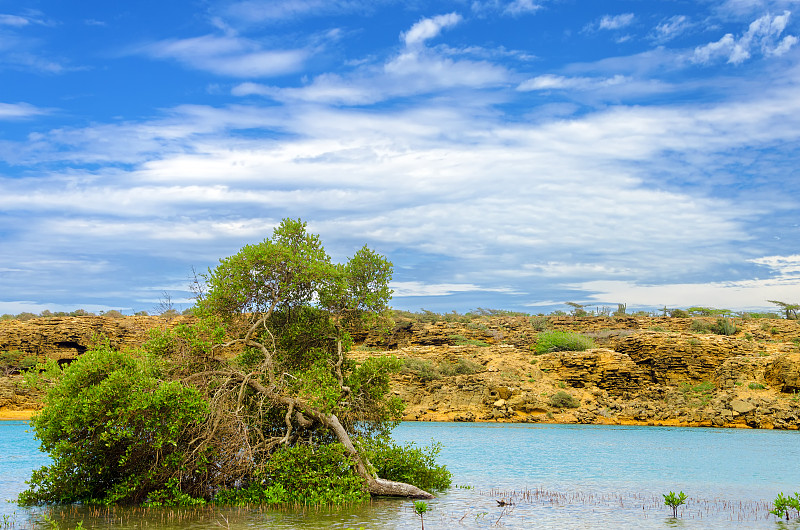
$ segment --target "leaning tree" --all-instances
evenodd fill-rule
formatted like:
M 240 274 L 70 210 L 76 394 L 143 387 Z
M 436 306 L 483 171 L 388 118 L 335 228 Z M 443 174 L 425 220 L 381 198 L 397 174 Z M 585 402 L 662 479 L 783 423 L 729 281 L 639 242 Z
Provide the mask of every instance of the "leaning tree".
M 250 491 L 256 501 L 279 473 L 294 474 L 292 450 L 301 449 L 318 460 L 327 458 L 332 470 L 321 474 L 324 480 L 334 481 L 338 475 L 353 477 L 369 494 L 429 498 L 432 494 L 414 485 L 377 476 L 376 469 L 389 469 L 370 455 L 391 454 L 392 466 L 408 469 L 407 454 L 387 450 L 388 434 L 401 418 L 402 403 L 389 392 L 389 374 L 400 366 L 393 356 L 375 356 L 356 364 L 348 356 L 353 334 L 381 326 L 386 320 L 392 264 L 365 246 L 344 264 L 333 263 L 316 235 L 310 234 L 301 220 L 284 220 L 264 242 L 246 246 L 200 277 L 194 322 L 156 331 L 139 352 L 119 353 L 103 344 L 84 355 L 63 371 L 53 365 L 38 378 L 55 381 L 33 426 L 54 463 L 33 473 L 31 488 L 19 497 L 24 504 L 70 502 L 188 504 L 213 499 L 240 499 L 234 492 Z M 428 459 L 421 467 L 441 478 L 433 487 L 449 484 L 449 473 Z M 275 462 L 290 462 L 277 472 Z M 339 451 L 339 460 L 323 457 Z
M 213 424 L 236 423 L 228 428 L 241 433 L 240 449 L 245 446 L 255 462 L 264 461 L 272 450 L 315 435 L 332 437 L 344 446 L 371 494 L 431 498 L 431 494 L 412 485 L 376 477 L 365 451 L 353 441 L 387 434 L 399 419 L 402 403 L 388 396 L 388 373 L 396 359 L 379 357 L 355 366 L 345 355 L 352 342 L 351 333 L 377 324 L 384 318 L 391 292 L 388 285 L 392 272 L 392 263 L 364 246 L 344 264 L 333 264 L 317 236 L 306 232 L 306 224 L 299 220 L 284 220 L 269 240 L 242 248 L 237 254 L 224 259 L 204 277 L 204 290 L 199 293 L 198 314 L 208 321 L 219 321 L 229 339 L 212 347 L 207 368 L 187 374 L 184 379 L 205 388 L 215 388 Z M 237 411 L 232 421 L 230 411 Z

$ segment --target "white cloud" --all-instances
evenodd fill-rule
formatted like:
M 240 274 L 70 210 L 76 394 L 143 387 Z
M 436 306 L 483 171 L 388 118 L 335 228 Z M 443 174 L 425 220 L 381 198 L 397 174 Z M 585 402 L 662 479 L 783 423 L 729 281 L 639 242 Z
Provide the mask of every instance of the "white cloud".
M 514 0 L 505 8 L 504 12 L 515 16 L 530 13 L 534 13 L 543 7 L 541 4 L 532 0 Z
M 39 115 L 48 114 L 47 110 L 36 107 L 27 103 L 0 103 L 0 120 L 6 120 L 26 118 Z
M 675 15 L 663 21 L 656 26 L 653 31 L 653 39 L 657 42 L 663 43 L 673 39 L 686 32 L 692 25 L 688 17 L 684 15 Z
M 699 306 L 732 309 L 748 309 L 752 310 L 773 309 L 767 301 L 771 299 L 786 300 L 800 300 L 800 277 L 790 280 L 778 279 L 741 281 L 737 282 L 683 283 L 656 285 L 649 285 L 628 281 L 593 281 L 570 285 L 571 288 L 593 292 L 588 298 L 598 303 L 626 303 L 629 307 L 634 306 L 652 307 L 665 305 L 670 308 Z
M 629 81 L 625 76 L 617 75 L 607 78 L 569 77 L 549 74 L 546 74 L 524 81 L 518 85 L 517 90 L 522 91 L 552 90 L 557 89 L 580 89 L 585 90 L 589 89 L 602 88 L 621 84 Z
M 309 55 L 308 51 L 303 49 L 285 50 L 265 50 L 256 42 L 239 37 L 206 35 L 206 36 L 183 39 L 164 40 L 140 47 L 138 51 L 157 58 L 166 59 L 174 59 L 196 69 L 209 71 L 217 74 L 235 77 L 267 77 L 280 75 L 300 70 Z
M 483 287 L 473 284 L 464 284 L 450 283 L 432 284 L 416 281 L 409 281 L 407 282 L 391 282 L 390 287 L 394 290 L 393 297 L 396 298 L 422 296 L 448 296 L 456 293 L 471 292 L 497 292 L 513 294 L 513 290 L 505 288 L 491 288 Z
M 232 94 L 238 96 L 259 95 L 287 102 L 301 101 L 339 105 L 357 105 L 370 104 L 389 99 L 463 88 L 480 88 L 502 85 L 508 81 L 510 74 L 505 68 L 488 61 L 455 60 L 445 56 L 438 49 L 425 47 L 425 42 L 439 34 L 442 29 L 457 24 L 461 19 L 460 15 L 451 13 L 419 21 L 400 36 L 405 45 L 398 54 L 379 65 L 368 63 L 362 64 L 348 75 L 322 74 L 303 87 L 295 88 L 281 88 L 252 83 L 243 83 L 233 88 Z M 453 49 L 445 47 L 443 51 L 450 53 Z
M 421 45 L 426 41 L 438 36 L 443 29 L 455 26 L 462 20 L 462 16 L 454 12 L 449 14 L 440 15 L 430 18 L 425 18 L 417 22 L 406 32 L 400 35 L 407 47 L 416 47 Z
M 15 15 L 4 14 L 0 14 L 0 25 L 19 27 L 29 25 L 31 21 L 27 18 Z
M 747 31 L 740 37 L 736 38 L 730 33 L 726 34 L 717 41 L 695 48 L 692 61 L 702 64 L 708 64 L 717 59 L 727 59 L 728 63 L 739 64 L 750 58 L 754 52 L 759 52 L 765 56 L 778 56 L 784 54 L 799 41 L 796 36 L 790 35 L 780 38 L 785 29 L 791 12 L 786 10 L 781 16 L 764 15 L 750 24 Z
M 792 275 L 796 276 L 800 276 L 800 255 L 781 256 L 768 256 L 750 260 L 752 262 L 769 268 L 783 277 Z
M 604 15 L 597 24 L 598 29 L 611 30 L 617 30 L 628 26 L 632 24 L 635 18 L 634 13 L 624 13 L 626 14 L 614 15 Z

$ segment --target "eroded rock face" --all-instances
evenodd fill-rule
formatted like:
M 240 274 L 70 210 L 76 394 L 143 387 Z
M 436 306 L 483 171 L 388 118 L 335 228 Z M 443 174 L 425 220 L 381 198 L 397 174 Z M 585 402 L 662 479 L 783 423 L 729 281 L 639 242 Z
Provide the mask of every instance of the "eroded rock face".
M 70 361 L 93 347 L 101 341 L 107 339 L 112 347 L 118 349 L 134 348 L 141 345 L 147 338 L 147 331 L 153 328 L 171 326 L 179 322 L 186 321 L 187 317 L 179 317 L 169 321 L 153 316 L 115 318 L 93 316 L 63 317 L 39 318 L 24 321 L 0 321 L 0 351 L 8 351 L 17 350 L 37 356 L 38 360 L 53 359 L 59 361 Z
M 777 356 L 765 369 L 765 379 L 771 385 L 785 393 L 800 392 L 800 351 L 793 353 L 784 353 Z
M 393 333 L 361 336 L 365 344 L 384 351 L 353 351 L 356 362 L 372 355 L 390 355 L 427 362 L 437 370 L 423 378 L 409 369 L 392 377 L 392 392 L 406 404 L 405 420 L 532 422 L 758 427 L 763 428 L 798 429 L 800 423 L 800 389 L 800 352 L 793 341 L 800 338 L 800 321 L 737 321 L 740 331 L 734 336 L 689 333 L 692 319 L 631 318 L 554 318 L 547 321 L 549 329 L 583 332 L 594 339 L 597 347 L 583 352 L 555 352 L 536 356 L 533 351 L 541 321 L 525 317 L 497 317 L 468 322 L 413 323 L 399 326 Z M 18 350 L 66 362 L 92 347 L 101 333 L 113 347 L 123 349 L 140 345 L 151 328 L 175 325 L 180 319 L 168 322 L 155 317 L 128 317 L 121 320 L 101 317 L 44 318 L 23 322 L 0 322 L 0 350 Z M 16 379 L 0 377 L 0 409 L 36 409 L 41 397 L 20 388 Z M 576 401 L 553 400 L 557 392 L 566 392 Z M 466 372 L 452 371 L 457 366 L 469 368 Z
M 648 331 L 615 340 L 614 350 L 628 355 L 637 366 L 647 374 L 648 379 L 652 382 L 663 384 L 676 384 L 687 381 L 715 380 L 718 368 L 729 358 L 752 354 L 755 348 L 750 342 L 733 337 L 706 335 L 672 334 Z
M 649 377 L 627 354 L 604 349 L 594 349 L 589 351 L 579 352 L 559 352 L 543 355 L 539 365 L 540 369 L 546 369 L 573 388 L 597 387 L 614 394 L 635 391 L 641 388 L 642 384 L 649 381 Z

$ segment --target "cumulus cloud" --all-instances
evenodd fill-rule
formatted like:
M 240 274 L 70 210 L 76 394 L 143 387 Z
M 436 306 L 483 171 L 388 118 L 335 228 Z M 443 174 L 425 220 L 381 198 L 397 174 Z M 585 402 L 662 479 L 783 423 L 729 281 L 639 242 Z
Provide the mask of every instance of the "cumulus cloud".
M 206 35 L 200 37 L 164 40 L 142 46 L 136 51 L 161 59 L 173 59 L 193 68 L 231 77 L 267 77 L 281 75 L 301 69 L 309 54 L 307 50 L 300 49 L 280 50 L 265 50 L 258 42 L 235 36 L 224 36 Z
M 448 14 L 440 15 L 430 18 L 425 18 L 414 24 L 408 31 L 403 33 L 401 36 L 406 46 L 411 47 L 421 46 L 425 41 L 438 36 L 443 29 L 455 26 L 463 19 L 458 13 L 453 12 Z
M 750 24 L 747 31 L 736 39 L 733 34 L 727 33 L 717 41 L 695 48 L 692 59 L 695 63 L 707 64 L 719 59 L 726 59 L 729 64 L 740 64 L 751 57 L 753 53 L 759 52 L 765 56 L 776 56 L 783 55 L 797 43 L 798 39 L 795 35 L 787 35 L 781 38 L 791 14 L 790 10 L 785 12 L 781 15 L 764 15 Z
M 303 87 L 278 88 L 250 82 L 237 85 L 232 90 L 232 94 L 239 96 L 259 95 L 283 101 L 301 101 L 342 105 L 357 105 L 370 104 L 398 97 L 431 93 L 452 89 L 498 86 L 507 82 L 511 75 L 505 68 L 489 61 L 474 61 L 447 57 L 455 51 L 447 46 L 442 49 L 425 47 L 425 42 L 441 34 L 442 30 L 457 24 L 463 19 L 456 12 L 420 20 L 408 30 L 400 34 L 403 46 L 396 55 L 389 57 L 383 64 L 364 63 L 348 74 L 325 73 L 317 76 Z

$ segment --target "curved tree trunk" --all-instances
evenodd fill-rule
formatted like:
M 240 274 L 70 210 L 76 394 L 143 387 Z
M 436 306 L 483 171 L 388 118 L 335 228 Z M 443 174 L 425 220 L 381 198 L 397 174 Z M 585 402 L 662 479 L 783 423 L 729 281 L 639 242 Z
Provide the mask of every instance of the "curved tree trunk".
M 369 494 L 384 496 L 397 496 L 422 499 L 432 499 L 436 497 L 428 492 L 410 484 L 378 478 L 370 471 L 371 466 L 367 458 L 356 449 L 349 435 L 335 414 L 325 413 L 310 406 L 302 400 L 282 395 L 277 395 L 256 380 L 243 378 L 243 382 L 258 392 L 263 394 L 273 401 L 301 411 L 308 416 L 315 419 L 333 431 L 337 438 L 344 446 L 356 464 L 356 472 L 365 480 Z

